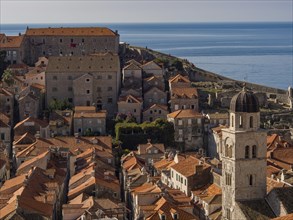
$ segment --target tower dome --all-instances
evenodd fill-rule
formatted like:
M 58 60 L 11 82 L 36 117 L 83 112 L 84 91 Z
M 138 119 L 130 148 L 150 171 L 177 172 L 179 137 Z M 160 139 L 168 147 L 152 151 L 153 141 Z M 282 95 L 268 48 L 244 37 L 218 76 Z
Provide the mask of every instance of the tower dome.
M 230 104 L 230 110 L 233 112 L 245 112 L 250 113 L 259 112 L 259 104 L 258 99 L 252 92 L 248 91 L 244 88 L 243 89 L 243 90 L 234 96 L 233 97 Z

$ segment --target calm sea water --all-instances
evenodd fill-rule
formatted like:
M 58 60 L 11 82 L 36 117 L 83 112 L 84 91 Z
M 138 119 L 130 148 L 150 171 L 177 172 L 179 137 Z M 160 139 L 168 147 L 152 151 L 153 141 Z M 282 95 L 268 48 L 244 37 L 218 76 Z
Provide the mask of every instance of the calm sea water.
M 169 54 L 188 59 L 198 67 L 233 78 L 284 89 L 293 84 L 293 23 L 183 23 L 175 23 L 173 24 L 47 24 L 29 25 L 29 27 L 68 26 L 106 26 L 114 30 L 118 30 L 120 34 L 120 40 L 131 44 L 132 45 L 147 47 Z M 20 32 L 25 33 L 26 25 L 13 24 L 15 25 L 0 25 L 0 31 L 10 35 L 16 35 Z

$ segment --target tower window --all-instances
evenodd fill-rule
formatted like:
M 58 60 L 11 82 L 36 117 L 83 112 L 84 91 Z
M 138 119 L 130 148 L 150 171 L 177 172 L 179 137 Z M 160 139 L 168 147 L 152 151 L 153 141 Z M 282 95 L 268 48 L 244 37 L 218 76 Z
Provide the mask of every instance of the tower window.
M 234 127 L 234 116 L 232 116 L 231 119 L 231 127 Z
M 253 176 L 251 175 L 249 175 L 249 185 L 252 186 L 253 184 Z
M 246 159 L 249 158 L 249 146 L 245 146 L 245 157 Z
M 242 128 L 243 126 L 243 121 L 242 116 L 239 116 L 239 127 Z
M 226 208 L 226 216 L 228 220 L 232 219 L 231 218 L 231 213 L 229 208 Z
M 253 145 L 252 148 L 252 158 L 256 158 L 256 152 L 257 148 L 256 150 L 256 145 Z
M 225 173 L 225 175 L 226 179 L 225 177 L 226 185 L 232 186 L 231 185 L 232 179 L 232 175 L 228 173 Z
M 250 116 L 250 128 L 253 128 L 253 116 Z

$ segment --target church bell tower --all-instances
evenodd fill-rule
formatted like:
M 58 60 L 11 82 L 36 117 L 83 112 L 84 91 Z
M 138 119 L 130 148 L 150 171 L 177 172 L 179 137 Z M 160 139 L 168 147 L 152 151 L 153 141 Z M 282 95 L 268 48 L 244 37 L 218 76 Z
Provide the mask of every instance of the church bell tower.
M 230 124 L 228 129 L 222 129 L 223 151 L 222 160 L 223 164 L 222 177 L 222 213 L 223 219 L 235 219 L 237 215 L 235 212 L 235 203 L 238 201 L 246 201 L 265 198 L 266 192 L 266 132 L 260 129 L 260 114 L 258 100 L 255 95 L 244 88 L 241 92 L 237 94 L 232 98 L 230 106 Z

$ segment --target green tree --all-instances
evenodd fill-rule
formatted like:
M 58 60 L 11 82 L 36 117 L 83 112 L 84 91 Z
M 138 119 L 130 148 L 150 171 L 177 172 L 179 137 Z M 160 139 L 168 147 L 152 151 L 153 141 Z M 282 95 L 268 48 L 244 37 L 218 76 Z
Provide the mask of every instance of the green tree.
M 179 71 L 183 71 L 184 69 L 183 68 L 183 64 L 180 60 L 176 59 L 172 64 L 172 66 L 173 66 Z
M 10 86 L 12 85 L 14 81 L 13 79 L 13 75 L 11 71 L 9 70 L 5 70 L 2 76 L 2 81 L 6 83 L 9 87 Z
M 55 110 L 59 110 L 72 109 L 72 105 L 70 103 L 69 104 L 67 100 L 59 100 L 55 99 L 53 100 L 49 103 L 49 107 L 48 108 L 50 112 L 54 111 Z

